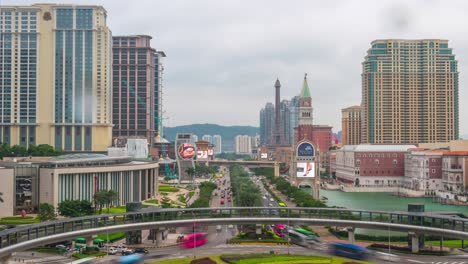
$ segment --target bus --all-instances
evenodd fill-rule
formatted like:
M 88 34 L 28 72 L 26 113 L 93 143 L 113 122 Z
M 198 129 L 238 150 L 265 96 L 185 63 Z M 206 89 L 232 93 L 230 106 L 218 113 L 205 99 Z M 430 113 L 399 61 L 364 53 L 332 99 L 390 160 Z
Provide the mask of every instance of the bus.
M 193 248 L 201 246 L 207 243 L 207 233 L 194 233 L 196 234 L 192 234 L 185 236 L 182 240 L 182 241 L 181 245 L 186 248 Z
M 341 243 L 330 243 L 330 253 L 337 256 L 355 259 L 360 260 L 366 260 L 368 257 L 370 251 L 366 248 L 359 246 L 351 244 Z
M 314 238 L 310 236 L 308 236 L 294 230 L 290 229 L 289 231 L 288 229 L 288 236 L 291 243 L 294 244 L 305 247 L 309 248 L 316 242 Z
M 313 240 L 317 242 L 321 242 L 319 236 L 315 234 L 314 233 L 302 228 L 296 228 L 293 230 L 304 235 L 308 237 L 308 238 Z
M 68 264 L 88 264 L 95 263 L 96 258 L 94 257 L 87 257 L 89 258 L 78 259 L 80 260 L 75 260 L 71 262 L 68 262 Z

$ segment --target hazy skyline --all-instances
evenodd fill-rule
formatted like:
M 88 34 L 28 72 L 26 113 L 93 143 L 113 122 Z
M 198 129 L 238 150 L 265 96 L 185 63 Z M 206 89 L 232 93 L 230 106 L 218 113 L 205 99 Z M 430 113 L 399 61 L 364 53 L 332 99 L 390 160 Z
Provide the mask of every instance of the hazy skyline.
M 371 41 L 376 39 L 399 38 L 409 38 L 413 39 L 434 38 L 448 39 L 459 63 L 460 135 L 468 134 L 467 110 L 465 80 L 465 71 L 468 59 L 468 23 L 463 14 L 468 8 L 468 1 L 295 1 L 291 2 L 281 1 L 177 1 L 132 1 L 101 0 L 51 1 L 44 0 L 34 1 L 0 0 L 0 5 L 27 5 L 35 3 L 57 3 L 101 5 L 108 11 L 108 24 L 114 35 L 144 34 L 153 36 L 152 47 L 165 52 L 164 107 L 168 120 L 164 120 L 166 126 L 200 123 L 213 123 L 225 125 L 259 125 L 259 110 L 268 102 L 274 102 L 274 84 L 277 76 L 282 83 L 281 93 L 282 99 L 289 99 L 300 92 L 303 76 L 307 71 L 314 109 L 314 123 L 333 126 L 335 132 L 341 130 L 341 108 L 361 104 L 361 64 Z

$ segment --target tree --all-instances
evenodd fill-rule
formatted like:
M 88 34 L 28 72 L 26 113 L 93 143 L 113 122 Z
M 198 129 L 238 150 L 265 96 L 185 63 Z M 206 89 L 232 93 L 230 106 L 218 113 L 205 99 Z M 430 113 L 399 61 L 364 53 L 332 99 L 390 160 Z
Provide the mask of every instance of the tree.
M 39 206 L 39 210 L 38 217 L 40 221 L 46 221 L 55 219 L 55 210 L 53 206 L 53 205 L 46 203 L 41 203 Z
M 106 191 L 104 191 L 102 190 L 95 193 L 93 199 L 94 197 L 94 200 L 95 208 L 99 208 L 99 215 L 100 213 L 101 215 L 103 206 L 107 204 L 107 197 Z
M 93 210 L 91 202 L 90 202 L 86 200 L 67 200 L 60 202 L 57 209 L 58 209 L 60 215 L 68 217 L 77 217 L 89 215 L 93 214 Z
M 113 190 L 110 190 L 105 193 L 105 195 L 107 208 L 109 214 L 110 207 L 112 203 L 116 202 L 119 197 L 119 196 L 117 192 Z
M 57 208 L 60 215 L 67 217 L 76 217 L 80 216 L 80 214 L 78 206 L 79 200 L 65 200 L 58 204 L 58 208 Z

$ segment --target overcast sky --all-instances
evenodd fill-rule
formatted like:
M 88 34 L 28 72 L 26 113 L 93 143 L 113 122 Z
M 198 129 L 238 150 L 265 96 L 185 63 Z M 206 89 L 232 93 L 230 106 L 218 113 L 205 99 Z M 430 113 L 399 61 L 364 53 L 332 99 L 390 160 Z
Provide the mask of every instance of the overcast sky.
M 28 1 L 14 0 L 0 0 L 1 4 L 13 5 L 46 2 L 102 5 L 107 9 L 109 25 L 114 35 L 145 34 L 153 36 L 152 47 L 165 52 L 164 107 L 168 118 L 165 122 L 167 126 L 197 123 L 214 123 L 226 125 L 259 125 L 259 111 L 265 103 L 274 101 L 274 82 L 278 76 L 282 85 L 281 96 L 288 99 L 300 92 L 303 76 L 307 72 L 313 100 L 315 124 L 333 125 L 335 132 L 341 129 L 341 108 L 361 103 L 361 63 L 372 40 L 386 38 L 447 38 L 459 62 L 460 80 L 460 134 L 468 134 L 468 102 L 465 84 L 468 58 L 468 20 L 466 16 L 468 1 L 374 1 L 348 1 L 273 1 L 179 0 L 156 1 L 152 0 L 81 0 Z

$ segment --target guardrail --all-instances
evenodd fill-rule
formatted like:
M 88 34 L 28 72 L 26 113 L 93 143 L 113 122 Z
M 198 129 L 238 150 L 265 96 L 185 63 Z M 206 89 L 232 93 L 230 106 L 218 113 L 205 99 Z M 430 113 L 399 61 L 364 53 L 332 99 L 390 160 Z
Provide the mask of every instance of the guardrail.
M 152 222 L 155 226 L 160 224 L 171 225 L 190 222 L 198 222 L 215 223 L 218 217 L 220 223 L 231 218 L 243 223 L 250 222 L 255 223 L 260 219 L 267 222 L 275 222 L 288 221 L 321 224 L 336 224 L 349 226 L 382 229 L 392 227 L 399 230 L 408 231 L 417 231 L 426 230 L 438 235 L 446 234 L 446 237 L 468 237 L 468 219 L 458 217 L 440 216 L 434 216 L 423 213 L 415 213 L 359 210 L 332 208 L 317 208 L 255 207 L 224 207 L 220 208 L 167 209 L 156 208 L 138 212 L 98 215 L 75 218 L 69 218 L 28 225 L 24 225 L 9 229 L 0 231 L 0 257 L 9 247 L 25 249 L 23 247 L 14 247 L 19 244 L 30 244 L 32 240 L 47 242 L 47 238 L 66 238 L 94 232 L 104 232 L 116 229 L 122 230 L 128 225 L 128 230 L 135 230 L 135 226 L 148 228 Z

